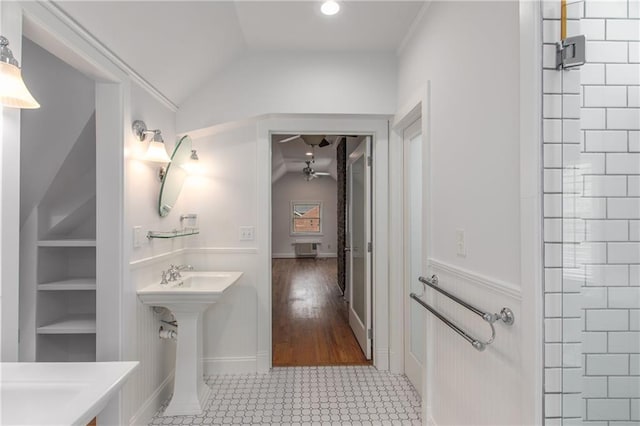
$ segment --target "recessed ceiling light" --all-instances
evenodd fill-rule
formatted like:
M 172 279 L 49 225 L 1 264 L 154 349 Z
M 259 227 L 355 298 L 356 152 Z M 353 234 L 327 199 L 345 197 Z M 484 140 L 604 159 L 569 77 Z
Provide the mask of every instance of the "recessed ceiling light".
M 312 156 L 314 154 L 311 152 L 306 152 L 307 157 L 308 156 Z
M 322 4 L 321 8 L 321 12 L 325 15 L 329 16 L 334 15 L 338 13 L 340 9 L 340 5 L 334 0 L 327 0 Z

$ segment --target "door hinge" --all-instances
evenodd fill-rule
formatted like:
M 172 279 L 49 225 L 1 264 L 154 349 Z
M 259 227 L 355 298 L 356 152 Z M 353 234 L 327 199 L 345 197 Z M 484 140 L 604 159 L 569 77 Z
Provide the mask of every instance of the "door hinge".
M 367 158 L 367 164 L 370 168 L 372 165 L 372 158 L 373 157 L 369 156 Z
M 370 254 L 372 251 L 372 243 L 370 242 L 368 242 L 367 246 L 367 250 Z
M 556 69 L 567 69 L 584 65 L 585 61 L 585 35 L 579 35 L 577 36 L 569 37 L 556 44 Z
M 368 329 L 367 333 L 368 339 L 372 339 L 373 337 L 373 333 L 372 329 Z

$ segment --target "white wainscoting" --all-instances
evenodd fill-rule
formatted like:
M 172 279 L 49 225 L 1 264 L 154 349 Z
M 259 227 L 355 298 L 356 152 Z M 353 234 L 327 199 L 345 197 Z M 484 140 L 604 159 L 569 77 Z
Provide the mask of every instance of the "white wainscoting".
M 430 383 L 429 411 L 427 420 L 429 424 L 482 425 L 510 425 L 521 424 L 522 419 L 521 406 L 521 329 L 518 320 L 521 304 L 521 293 L 516 285 L 495 280 L 430 258 L 429 263 L 432 273 L 438 275 L 440 287 L 485 311 L 498 312 L 504 307 L 512 308 L 516 319 L 514 326 L 506 326 L 500 321 L 495 323 L 496 331 L 495 341 L 482 352 L 478 352 L 464 339 L 432 315 L 428 316 L 430 334 L 427 340 L 428 350 L 431 360 L 428 379 Z M 426 289 L 424 298 L 440 312 L 477 338 L 482 340 L 490 337 L 490 327 L 480 317 L 458 304 L 431 289 Z

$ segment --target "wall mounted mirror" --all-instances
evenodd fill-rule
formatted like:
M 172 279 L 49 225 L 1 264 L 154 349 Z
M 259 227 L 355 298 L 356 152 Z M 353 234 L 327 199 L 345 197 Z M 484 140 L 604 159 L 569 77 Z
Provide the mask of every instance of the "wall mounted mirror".
M 184 135 L 177 143 L 171 157 L 171 163 L 168 164 L 166 173 L 163 179 L 159 197 L 159 215 L 163 217 L 167 216 L 175 205 L 185 180 L 188 174 L 186 169 L 182 166 L 187 165 L 190 160 L 192 147 L 192 140 L 188 135 Z

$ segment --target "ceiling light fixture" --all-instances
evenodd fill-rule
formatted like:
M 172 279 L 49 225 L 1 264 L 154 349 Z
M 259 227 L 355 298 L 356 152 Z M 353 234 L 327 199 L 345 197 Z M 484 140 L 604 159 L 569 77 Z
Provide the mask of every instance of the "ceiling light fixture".
M 327 0 L 322 4 L 321 8 L 321 12 L 325 15 L 330 16 L 334 15 L 338 13 L 340 9 L 340 6 L 337 1 L 333 0 Z
M 306 156 L 313 156 L 313 152 L 306 152 Z
M 14 57 L 10 48 L 8 48 L 9 42 L 4 36 L 0 36 L 0 105 L 8 107 L 26 109 L 35 109 L 40 108 L 40 105 L 31 94 L 23 81 L 18 61 Z

